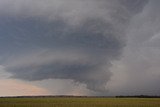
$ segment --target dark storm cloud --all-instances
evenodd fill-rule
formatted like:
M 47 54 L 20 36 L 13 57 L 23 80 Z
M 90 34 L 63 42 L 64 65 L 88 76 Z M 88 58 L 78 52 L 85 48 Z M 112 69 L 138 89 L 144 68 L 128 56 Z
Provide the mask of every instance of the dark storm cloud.
M 119 56 L 122 50 L 124 43 L 119 40 L 113 33 L 105 33 L 105 29 L 111 26 L 100 20 L 91 20 L 79 27 L 64 34 L 63 29 L 66 25 L 62 23 L 61 28 L 62 32 L 57 31 L 57 26 L 52 26 L 52 30 L 55 32 L 50 36 L 46 36 L 40 35 L 32 37 L 32 34 L 31 37 L 25 38 L 23 43 L 17 40 L 18 39 L 13 37 L 9 52 L 13 52 L 15 54 L 20 54 L 16 51 L 12 50 L 17 44 L 13 41 L 20 42 L 21 46 L 16 46 L 17 50 L 24 51 L 23 48 L 25 47 L 31 49 L 40 47 L 47 50 L 43 52 L 38 57 L 38 53 L 34 51 L 37 55 L 35 55 L 28 53 L 29 57 L 37 57 L 34 59 L 30 59 L 28 62 L 28 58 L 23 58 L 23 57 L 16 59 L 12 58 L 17 61 L 12 61 L 12 63 L 16 65 L 12 66 L 13 65 L 6 66 L 6 70 L 12 73 L 14 78 L 19 78 L 27 80 L 41 80 L 46 79 L 53 78 L 72 79 L 78 82 L 86 83 L 88 88 L 93 90 L 97 90 L 104 86 L 110 77 L 111 73 L 101 70 L 101 66 L 106 65 L 110 65 L 110 60 L 119 58 Z M 64 50 L 62 56 L 59 51 L 59 56 L 55 52 L 60 50 Z M 19 61 L 23 60 L 22 65 L 20 63 L 16 64 L 18 60 Z M 92 29 L 100 30 L 100 33 L 95 31 Z M 80 55 L 84 56 L 86 59 L 79 57 Z M 45 62 L 41 64 L 37 59 L 40 59 L 40 62 Z M 76 56 L 78 59 L 71 58 Z M 70 56 L 70 59 L 64 58 Z M 38 31 L 44 30 L 39 28 Z M 105 89 L 104 87 L 100 92 Z M 45 33 L 50 32 L 49 30 Z M 109 28 L 112 30 L 114 28 Z M 44 59 L 40 57 L 45 57 Z M 56 57 L 57 59 L 53 58 Z M 47 60 L 47 62 L 44 61 Z
M 109 0 L 108 1 L 86 0 L 87 1 L 79 0 L 72 0 L 66 1 L 62 0 L 44 1 L 34 1 L 30 0 L 26 1 L 26 4 L 18 0 L 14 4 L 13 0 L 8 0 L 2 1 L 0 3 L 4 5 L 0 8 L 6 8 L 3 6 L 11 6 L 3 11 L 1 9 L 1 16 L 0 26 L 1 30 L 0 43 L 1 54 L 4 58 L 1 62 L 5 67 L 6 71 L 12 73 L 14 78 L 18 78 L 31 81 L 49 79 L 53 78 L 66 79 L 71 79 L 77 82 L 86 84 L 88 89 L 101 92 L 105 91 L 107 89 L 105 87 L 111 76 L 111 72 L 109 71 L 112 61 L 116 60 L 120 58 L 125 44 L 125 30 L 131 17 L 142 10 L 145 3 L 146 5 L 146 0 L 117 0 L 113 1 Z M 34 3 L 37 3 L 34 7 Z

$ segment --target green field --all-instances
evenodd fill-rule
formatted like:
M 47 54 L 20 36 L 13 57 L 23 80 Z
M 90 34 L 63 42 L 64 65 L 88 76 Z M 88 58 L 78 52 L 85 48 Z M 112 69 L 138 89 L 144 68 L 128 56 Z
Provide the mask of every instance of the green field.
M 53 98 L 0 98 L 0 107 L 160 107 L 160 98 L 67 98 L 59 97 L 55 97 Z

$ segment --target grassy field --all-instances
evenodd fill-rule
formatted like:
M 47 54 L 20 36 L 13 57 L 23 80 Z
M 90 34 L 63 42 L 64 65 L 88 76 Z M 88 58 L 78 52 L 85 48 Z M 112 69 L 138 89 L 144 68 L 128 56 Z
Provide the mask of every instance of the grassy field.
M 69 98 L 58 97 L 54 98 L 0 98 L 0 107 L 160 107 L 160 98 Z

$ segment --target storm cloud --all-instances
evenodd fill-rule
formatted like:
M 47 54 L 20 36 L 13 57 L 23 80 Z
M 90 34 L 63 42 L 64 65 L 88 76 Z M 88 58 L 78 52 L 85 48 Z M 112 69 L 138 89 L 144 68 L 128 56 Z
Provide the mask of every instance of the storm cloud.
M 1 0 L 0 3 L 0 49 L 1 58 L 0 56 L 1 62 L 0 63 L 4 66 L 6 71 L 12 74 L 11 78 L 16 78 L 24 80 L 33 81 L 38 81 L 48 79 L 69 79 L 75 82 L 86 84 L 87 88 L 94 91 L 99 92 L 105 92 L 107 83 L 110 79 L 112 75 L 109 69 L 112 65 L 112 61 L 119 60 L 121 57 L 123 49 L 126 45 L 126 30 L 130 22 L 131 18 L 143 10 L 143 8 L 147 2 L 147 0 L 100 0 L 102 1 L 94 0 L 66 0 L 33 0 Z

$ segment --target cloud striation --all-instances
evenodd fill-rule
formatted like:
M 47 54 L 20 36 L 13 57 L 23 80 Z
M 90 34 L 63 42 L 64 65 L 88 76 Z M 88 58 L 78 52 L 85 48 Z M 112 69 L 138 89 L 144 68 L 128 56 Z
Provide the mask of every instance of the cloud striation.
M 56 78 L 61 79 L 70 79 L 76 82 L 86 84 L 87 88 L 96 92 L 106 92 L 106 83 L 110 80 L 112 73 L 108 70 L 112 65 L 112 61 L 120 59 L 125 45 L 126 38 L 125 31 L 129 23 L 131 18 L 138 13 L 141 12 L 144 6 L 147 2 L 147 0 L 100 0 L 102 1 L 94 0 L 47 0 L 0 0 L 0 46 L 1 52 L 0 63 L 4 66 L 6 71 L 12 74 L 11 77 L 25 80 L 34 81 L 40 81 L 40 80 Z

